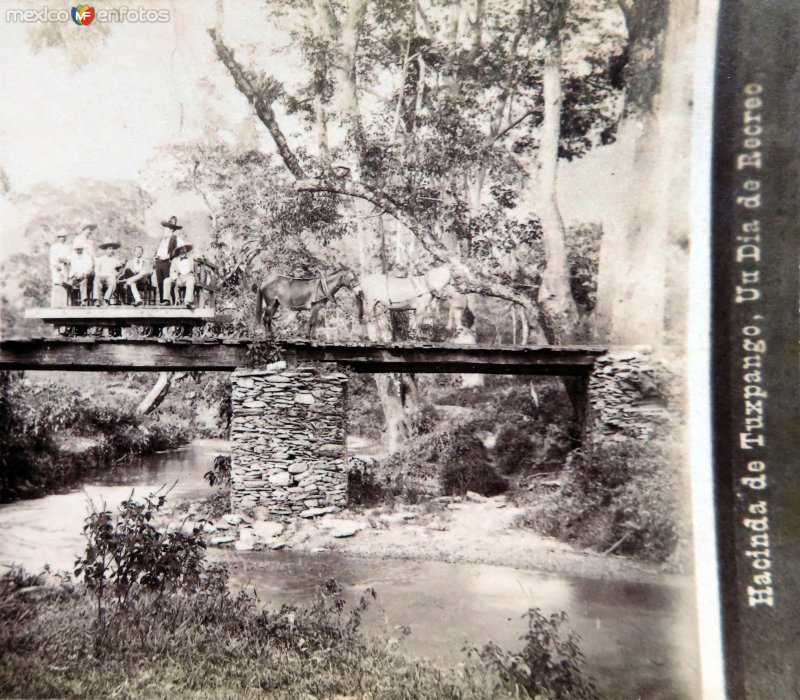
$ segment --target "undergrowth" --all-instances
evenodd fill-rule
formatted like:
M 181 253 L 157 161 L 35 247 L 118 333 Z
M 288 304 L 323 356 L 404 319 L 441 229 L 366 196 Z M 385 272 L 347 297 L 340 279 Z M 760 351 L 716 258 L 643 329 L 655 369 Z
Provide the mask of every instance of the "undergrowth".
M 457 667 L 445 670 L 427 662 L 409 661 L 391 651 L 385 640 L 363 634 L 362 620 L 376 594 L 371 588 L 350 606 L 340 585 L 331 579 L 321 584 L 316 601 L 307 606 L 285 605 L 276 610 L 261 605 L 253 595 L 229 593 L 226 569 L 206 563 L 204 545 L 198 532 L 176 533 L 157 528 L 153 521 L 165 498 L 153 495 L 141 503 L 128 498 L 115 514 L 105 509 L 91 513 L 85 522 L 86 550 L 76 563 L 77 584 L 66 574 L 53 586 L 52 575 L 32 576 L 16 568 L 0 577 L 0 693 L 3 697 L 118 698 L 318 698 L 340 696 L 393 700 L 507 698 L 582 700 L 594 697 L 583 670 L 583 660 L 574 637 L 560 633 L 561 615 L 546 619 L 533 610 L 521 653 L 506 652 L 490 644 Z

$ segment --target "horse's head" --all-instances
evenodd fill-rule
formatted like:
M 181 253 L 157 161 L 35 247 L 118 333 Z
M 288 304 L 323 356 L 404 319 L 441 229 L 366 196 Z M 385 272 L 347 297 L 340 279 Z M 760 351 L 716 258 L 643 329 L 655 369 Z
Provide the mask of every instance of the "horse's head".
M 440 290 L 447 286 L 451 278 L 451 271 L 449 265 L 441 265 L 441 266 L 433 268 L 426 272 L 425 275 L 428 286 L 432 290 Z
M 361 295 L 361 287 L 359 279 L 353 270 L 346 268 L 342 268 L 339 273 L 340 275 L 340 285 L 345 288 L 349 289 L 357 295 Z

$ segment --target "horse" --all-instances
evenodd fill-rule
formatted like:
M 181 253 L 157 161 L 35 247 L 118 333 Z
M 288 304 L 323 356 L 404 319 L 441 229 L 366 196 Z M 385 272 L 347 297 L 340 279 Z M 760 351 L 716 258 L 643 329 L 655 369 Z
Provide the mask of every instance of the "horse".
M 307 328 L 307 337 L 312 338 L 320 309 L 330 300 L 335 301 L 335 294 L 344 286 L 359 295 L 359 280 L 351 269 L 344 268 L 330 274 L 309 278 L 295 278 L 284 275 L 273 275 L 258 288 L 256 298 L 256 318 L 263 323 L 268 336 L 272 336 L 272 320 L 279 305 L 293 311 L 310 310 Z
M 412 328 L 414 329 L 436 295 L 450 283 L 451 271 L 448 265 L 440 265 L 429 270 L 423 275 L 402 278 L 378 273 L 360 277 L 359 318 L 364 336 L 370 336 L 367 322 L 376 319 L 376 306 L 381 305 L 388 311 L 402 311 L 413 310 L 415 314 Z

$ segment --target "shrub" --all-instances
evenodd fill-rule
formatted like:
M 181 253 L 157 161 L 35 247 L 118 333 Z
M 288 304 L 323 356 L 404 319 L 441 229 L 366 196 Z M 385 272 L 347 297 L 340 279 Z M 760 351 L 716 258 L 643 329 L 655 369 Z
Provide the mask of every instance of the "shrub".
M 204 479 L 212 486 L 219 485 L 225 487 L 230 486 L 232 473 L 231 458 L 230 454 L 220 454 L 215 457 L 212 468 L 204 474 Z
M 486 644 L 482 650 L 472 650 L 487 666 L 497 673 L 504 688 L 518 698 L 524 697 L 533 700 L 593 700 L 598 697 L 594 685 L 584 674 L 585 659 L 578 646 L 579 638 L 572 632 L 563 640 L 560 627 L 566 620 L 566 613 L 562 612 L 545 617 L 538 608 L 527 610 L 528 630 L 522 638 L 526 644 L 520 652 L 506 652 L 494 643 Z
M 641 559 L 662 562 L 670 557 L 685 534 L 678 525 L 682 518 L 680 499 L 680 465 L 683 461 L 672 446 L 657 441 L 647 443 L 626 440 L 614 443 L 598 445 L 591 460 L 579 452 L 573 452 L 562 490 L 549 497 L 545 496 L 542 505 L 530 514 L 526 524 L 547 534 L 606 552 L 630 555 Z
M 460 433 L 449 441 L 441 457 L 442 468 L 440 478 L 443 494 L 448 495 L 464 495 L 468 490 L 487 496 L 492 496 L 504 492 L 508 487 L 507 482 L 499 476 L 491 464 L 483 443 L 476 436 Z
M 348 470 L 347 495 L 348 503 L 353 505 L 370 506 L 382 501 L 386 495 L 386 490 L 375 474 L 373 469 L 365 462 L 359 460 Z

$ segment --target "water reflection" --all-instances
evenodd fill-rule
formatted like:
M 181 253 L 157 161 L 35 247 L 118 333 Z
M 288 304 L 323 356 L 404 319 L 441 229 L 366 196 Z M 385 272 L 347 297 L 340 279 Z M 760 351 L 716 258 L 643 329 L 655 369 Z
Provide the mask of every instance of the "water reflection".
M 521 617 L 529 607 L 539 607 L 546 614 L 560 610 L 568 611 L 570 628 L 583 637 L 581 645 L 602 695 L 613 699 L 642 698 L 667 700 L 697 697 L 696 647 L 690 593 L 671 586 L 646 585 L 617 580 L 596 580 L 476 564 L 361 559 L 328 553 L 313 555 L 294 552 L 237 552 L 213 549 L 213 556 L 231 564 L 234 585 L 255 589 L 262 601 L 274 604 L 311 602 L 321 582 L 334 577 L 344 588 L 348 601 L 355 602 L 367 586 L 376 589 L 379 597 L 364 620 L 367 629 L 399 637 L 398 627 L 407 625 L 413 633 L 399 647 L 406 654 L 450 663 L 464 660 L 463 648 L 481 646 L 491 640 L 508 649 L 519 649 L 526 622 Z M 18 562 L 35 571 L 47 562 L 57 569 L 70 569 L 84 544 L 81 529 L 90 499 L 113 507 L 135 490 L 141 496 L 163 485 L 177 482 L 169 501 L 206 497 L 209 490 L 203 479 L 216 454 L 227 449 L 226 442 L 201 441 L 179 451 L 151 456 L 120 466 L 73 492 L 0 506 L 0 563 Z

